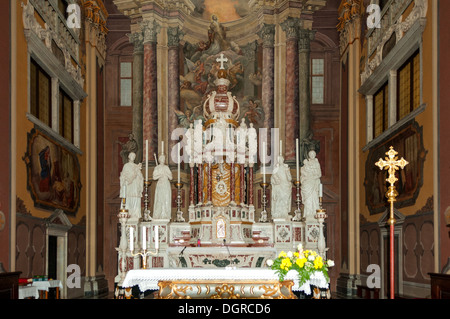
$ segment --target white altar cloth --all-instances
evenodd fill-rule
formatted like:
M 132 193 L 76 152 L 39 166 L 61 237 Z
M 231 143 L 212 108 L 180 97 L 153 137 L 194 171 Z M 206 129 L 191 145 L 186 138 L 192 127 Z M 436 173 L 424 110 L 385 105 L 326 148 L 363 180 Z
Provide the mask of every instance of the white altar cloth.
M 138 286 L 141 292 L 149 290 L 159 290 L 158 281 L 164 281 L 189 280 L 254 280 L 279 280 L 278 275 L 272 269 L 258 268 L 215 269 L 205 268 L 185 268 L 181 269 L 167 268 L 154 268 L 150 269 L 129 270 L 121 286 L 124 288 L 129 288 L 134 286 Z M 328 288 L 328 283 L 321 272 L 316 272 L 311 276 L 310 281 L 299 287 L 298 275 L 296 271 L 291 271 L 285 276 L 285 280 L 291 280 L 294 282 L 293 291 L 302 291 L 309 295 L 311 294 L 310 284 L 322 288 Z

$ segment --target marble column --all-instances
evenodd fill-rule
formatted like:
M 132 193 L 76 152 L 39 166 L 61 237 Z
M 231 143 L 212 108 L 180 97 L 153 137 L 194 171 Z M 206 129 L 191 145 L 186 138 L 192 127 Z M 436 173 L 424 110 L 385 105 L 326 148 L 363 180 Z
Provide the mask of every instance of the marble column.
M 254 171 L 253 164 L 250 164 L 249 169 L 248 188 L 248 204 L 249 206 L 253 206 L 254 204 L 254 190 L 253 186 L 254 180 Z
M 235 203 L 235 163 L 233 162 L 231 163 L 230 164 L 230 197 L 231 203 Z
M 209 162 L 207 168 L 208 166 L 208 170 L 207 187 L 207 203 L 212 203 L 212 164 L 213 163 Z
M 195 172 L 194 170 L 195 168 L 193 164 L 190 164 L 190 206 L 192 206 L 194 205 L 195 183 L 195 175 L 194 177 Z
M 281 25 L 282 29 L 286 34 L 286 89 L 285 112 L 286 116 L 285 133 L 285 161 L 295 161 L 296 157 L 296 139 L 299 138 L 299 56 L 298 37 L 300 22 L 298 19 L 289 17 Z
M 262 72 L 262 105 L 265 115 L 264 123 L 264 127 L 268 129 L 268 133 L 272 127 L 273 129 L 274 121 L 274 49 L 275 29 L 275 25 L 269 24 L 264 24 L 262 28 L 258 34 L 263 42 L 263 52 L 262 63 L 263 67 Z M 270 137 L 268 135 L 268 141 L 270 141 Z M 270 146 L 270 143 L 267 144 Z
M 143 41 L 144 37 L 142 32 L 135 32 L 129 35 L 130 42 L 134 44 L 133 59 L 133 95 L 132 100 L 133 104 L 132 129 L 134 136 L 138 146 L 138 149 L 136 153 L 136 163 L 142 162 L 143 158 L 143 110 Z
M 311 72 L 310 53 L 310 44 L 315 35 L 315 31 L 307 29 L 299 28 L 299 38 L 298 42 L 299 48 L 299 100 L 299 113 L 300 119 L 299 136 L 299 140 L 302 146 L 300 148 L 300 162 L 302 163 L 307 156 L 307 150 L 315 147 L 317 152 L 316 142 L 312 140 L 313 134 L 311 128 L 311 111 L 310 76 Z
M 180 109 L 180 93 L 179 74 L 180 45 L 179 43 L 184 34 L 178 25 L 177 27 L 168 27 L 167 33 L 168 39 L 168 113 L 168 126 L 169 130 L 168 134 L 169 140 L 168 146 L 169 146 L 168 154 L 171 154 L 172 147 L 178 142 L 172 140 L 171 137 L 172 132 L 178 127 L 178 120 L 175 111 Z M 169 163 L 173 163 L 171 156 L 168 156 Z
M 246 186 L 245 177 L 245 166 L 244 164 L 240 164 L 240 202 L 241 206 L 244 206 L 245 204 L 245 184 Z
M 203 170 L 203 164 L 198 164 L 197 170 L 198 180 L 197 184 L 198 190 L 197 189 L 198 195 L 198 204 L 200 204 L 200 206 L 203 202 L 203 177 L 204 179 Z
M 157 76 L 157 35 L 161 28 L 155 20 L 146 20 L 140 23 L 143 33 L 143 52 L 144 56 L 143 79 L 143 141 L 148 140 L 149 142 L 148 148 L 150 161 L 154 162 L 154 158 L 152 154 L 158 153 L 158 119 Z

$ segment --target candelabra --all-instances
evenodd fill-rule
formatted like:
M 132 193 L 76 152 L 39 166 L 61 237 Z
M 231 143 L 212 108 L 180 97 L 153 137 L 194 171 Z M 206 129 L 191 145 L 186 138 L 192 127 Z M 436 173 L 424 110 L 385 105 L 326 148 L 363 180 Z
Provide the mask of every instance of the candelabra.
M 316 214 L 315 217 L 317 220 L 319 224 L 319 230 L 318 249 L 319 255 L 321 255 L 324 259 L 326 258 L 325 254 L 327 249 L 326 250 L 325 238 L 323 229 L 324 225 L 323 224 L 326 218 L 327 218 L 326 209 L 323 208 L 323 198 L 319 196 L 319 209 L 316 210 Z
M 299 222 L 304 220 L 303 219 L 301 208 L 300 190 L 300 186 L 301 182 L 297 180 L 294 180 L 293 183 L 296 188 L 296 200 L 295 200 L 297 207 L 295 211 L 294 212 L 294 217 L 292 218 L 292 222 L 293 221 Z
M 142 233 L 142 248 L 137 251 L 139 252 L 135 253 L 134 250 L 134 243 L 133 228 L 130 228 L 130 250 L 131 254 L 133 257 L 140 256 L 142 257 L 142 267 L 143 269 L 147 269 L 147 257 L 150 256 L 157 256 L 159 252 L 158 226 L 155 226 L 155 250 L 154 252 L 148 249 L 147 246 L 147 233 L 146 231 L 147 229 L 144 225 Z
M 144 214 L 143 212 L 144 221 L 151 221 L 152 219 L 150 215 L 149 202 L 149 190 L 151 185 L 151 181 L 147 180 L 145 181 L 144 182 Z
M 261 216 L 259 222 L 264 223 L 268 222 L 266 207 L 268 202 L 267 198 L 266 191 L 269 185 L 268 183 L 264 182 L 260 183 L 260 184 L 263 190 L 262 199 L 261 201 L 263 210 L 261 212 Z
M 120 279 L 121 277 L 120 284 L 125 279 L 126 269 L 126 252 L 127 248 L 126 231 L 126 223 L 129 217 L 129 215 L 128 211 L 125 206 L 126 202 L 126 198 L 122 198 L 122 206 L 120 210 L 118 215 L 119 221 L 121 225 L 121 234 L 120 243 L 118 248 L 115 249 L 119 252 L 120 268 L 119 267 L 120 275 Z
M 183 188 L 183 184 L 178 182 L 174 184 L 177 189 L 177 197 L 176 201 L 177 207 L 177 213 L 176 222 L 185 222 L 181 208 L 182 201 L 181 190 Z

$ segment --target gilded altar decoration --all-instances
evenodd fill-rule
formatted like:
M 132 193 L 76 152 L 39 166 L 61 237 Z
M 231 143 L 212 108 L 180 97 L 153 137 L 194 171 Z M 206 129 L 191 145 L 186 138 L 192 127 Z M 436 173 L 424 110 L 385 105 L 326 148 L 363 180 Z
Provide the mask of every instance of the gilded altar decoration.
M 210 281 L 206 280 L 198 281 L 180 280 L 178 281 L 161 281 L 158 283 L 159 291 L 156 297 L 158 299 L 295 299 L 297 298 L 292 291 L 293 281 L 287 280 L 282 282 L 274 280 L 236 280 L 228 282 L 218 281 Z
M 307 285 L 311 284 L 320 288 L 327 288 L 330 281 L 328 273 L 329 268 L 334 266 L 334 261 L 330 260 L 324 260 L 316 251 L 310 250 L 304 250 L 300 243 L 296 252 L 289 251 L 289 252 L 282 251 L 275 260 L 268 260 L 267 265 L 273 270 L 275 270 L 279 278 L 280 282 L 283 282 L 288 272 L 293 271 L 297 272 L 299 281 L 299 286 Z

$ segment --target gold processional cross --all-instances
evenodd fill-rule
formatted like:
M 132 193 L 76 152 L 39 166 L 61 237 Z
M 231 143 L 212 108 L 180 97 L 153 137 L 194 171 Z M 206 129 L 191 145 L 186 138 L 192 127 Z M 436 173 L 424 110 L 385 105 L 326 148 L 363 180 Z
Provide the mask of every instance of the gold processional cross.
M 391 146 L 389 151 L 385 154 L 389 156 L 385 158 L 385 160 L 381 159 L 374 165 L 378 166 L 382 170 L 384 169 L 388 171 L 389 175 L 386 181 L 390 183 L 390 186 L 387 191 L 386 196 L 391 204 L 391 214 L 389 222 L 391 224 L 395 223 L 393 212 L 393 204 L 396 200 L 395 198 L 399 195 L 395 188 L 395 183 L 398 179 L 395 173 L 400 169 L 398 168 L 404 169 L 405 166 L 409 164 L 403 157 L 399 161 L 397 156 L 398 152 L 396 152 L 392 146 Z
M 398 179 L 395 174 L 400 168 L 402 169 L 409 164 L 404 158 L 398 159 L 397 154 L 398 154 L 391 145 L 389 152 L 385 154 L 389 156 L 384 159 L 386 160 L 381 159 L 374 165 L 378 166 L 382 170 L 384 169 L 388 171 L 389 175 L 386 181 L 390 183 L 386 196 L 390 204 L 390 218 L 388 222 L 390 226 L 390 289 L 391 299 L 394 299 L 395 292 L 394 285 L 395 281 L 394 278 L 394 226 L 395 222 L 394 213 L 394 203 L 398 194 L 395 188 L 395 183 Z

